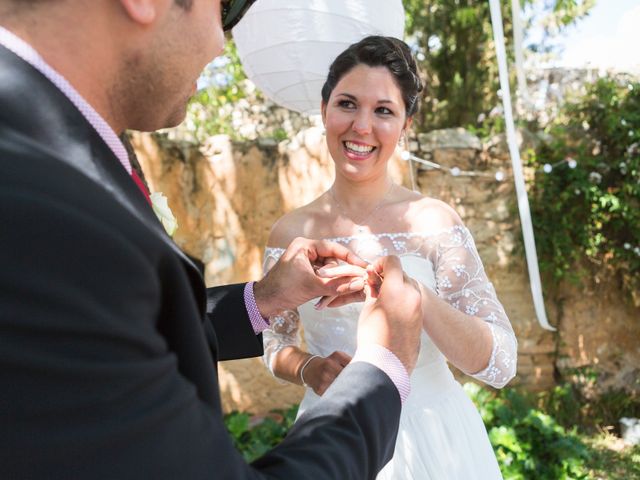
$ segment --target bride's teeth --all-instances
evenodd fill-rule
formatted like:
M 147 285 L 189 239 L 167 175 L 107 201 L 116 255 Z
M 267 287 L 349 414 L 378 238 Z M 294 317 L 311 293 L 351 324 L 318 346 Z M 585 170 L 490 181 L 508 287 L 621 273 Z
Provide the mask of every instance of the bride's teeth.
M 370 153 L 374 148 L 375 147 L 361 145 L 349 142 L 345 142 L 345 146 L 350 150 L 360 153 Z

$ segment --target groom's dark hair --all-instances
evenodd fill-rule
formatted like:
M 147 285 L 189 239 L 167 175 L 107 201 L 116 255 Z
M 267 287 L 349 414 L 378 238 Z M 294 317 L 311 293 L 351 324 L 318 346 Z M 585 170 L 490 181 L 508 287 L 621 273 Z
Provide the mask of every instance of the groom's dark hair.
M 330 67 L 327 79 L 322 89 L 322 99 L 326 105 L 333 90 L 342 77 L 357 65 L 362 64 L 372 67 L 384 66 L 393 76 L 402 93 L 407 117 L 412 117 L 419 109 L 419 94 L 423 88 L 422 83 L 418 74 L 416 62 L 407 44 L 400 40 L 392 37 L 376 36 L 368 36 L 347 48 L 333 62 Z

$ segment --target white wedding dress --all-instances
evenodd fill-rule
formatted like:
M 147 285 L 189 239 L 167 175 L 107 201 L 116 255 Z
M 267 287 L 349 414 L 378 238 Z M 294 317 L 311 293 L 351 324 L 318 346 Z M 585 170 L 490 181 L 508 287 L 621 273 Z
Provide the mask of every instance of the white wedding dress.
M 411 376 L 411 392 L 402 409 L 398 436 L 394 456 L 377 478 L 387 480 L 489 480 L 502 478 L 482 420 L 474 405 L 454 378 L 443 355 L 423 330 L 421 338 L 421 348 L 416 367 Z M 398 255 L 407 274 L 435 292 L 457 310 L 485 319 L 493 333 L 493 349 L 489 364 L 483 371 L 473 374 L 474 378 L 496 387 L 502 387 L 515 375 L 517 344 L 512 328 L 492 285 L 487 279 L 470 232 L 463 225 L 434 233 L 418 233 L 368 234 L 330 239 L 348 247 L 367 261 L 390 254 Z M 353 355 L 355 351 L 357 322 L 363 304 L 356 304 L 316 311 L 311 301 L 299 307 L 298 312 L 289 311 L 271 319 L 271 327 L 264 332 L 265 361 L 269 367 L 274 356 L 287 345 L 300 346 L 299 328 L 302 324 L 309 353 L 327 356 L 337 350 Z M 321 398 L 308 388 L 300 405 L 299 415 Z M 265 268 L 272 266 L 284 250 L 268 247 L 265 254 Z

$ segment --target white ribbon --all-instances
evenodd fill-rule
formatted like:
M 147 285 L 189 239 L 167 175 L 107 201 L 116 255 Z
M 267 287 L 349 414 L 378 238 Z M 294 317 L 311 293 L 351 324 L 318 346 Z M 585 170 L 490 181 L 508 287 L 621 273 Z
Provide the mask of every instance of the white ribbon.
M 526 256 L 534 306 L 538 321 L 542 328 L 552 331 L 557 330 L 549 324 L 546 316 L 533 230 L 529 205 L 519 151 L 517 144 L 511 101 L 502 19 L 499 0 L 489 0 L 495 45 L 499 70 L 499 75 L 505 119 L 508 146 L 512 162 L 518 205 L 524 240 Z

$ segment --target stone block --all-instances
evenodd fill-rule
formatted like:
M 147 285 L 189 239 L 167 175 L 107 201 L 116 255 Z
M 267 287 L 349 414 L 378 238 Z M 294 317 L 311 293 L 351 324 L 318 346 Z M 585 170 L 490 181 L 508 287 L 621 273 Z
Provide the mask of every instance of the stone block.
M 431 131 L 432 132 L 418 134 L 418 140 L 421 150 L 426 151 L 433 151 L 439 149 L 468 149 L 481 151 L 482 144 L 479 138 L 463 128 L 450 128 Z

